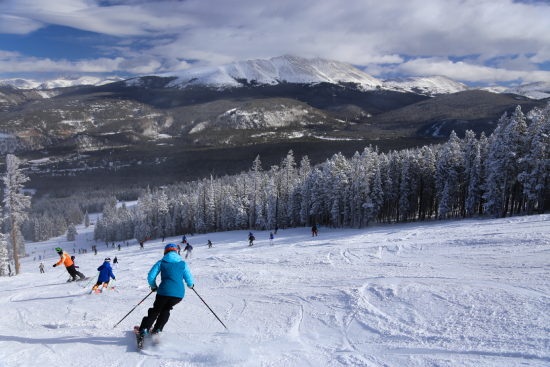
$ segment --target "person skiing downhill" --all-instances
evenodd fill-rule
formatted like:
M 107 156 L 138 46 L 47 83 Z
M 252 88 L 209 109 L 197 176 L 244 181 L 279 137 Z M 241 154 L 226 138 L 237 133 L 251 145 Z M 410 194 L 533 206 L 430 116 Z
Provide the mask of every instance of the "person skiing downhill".
M 111 277 L 114 281 L 116 279 L 112 271 L 112 269 L 110 263 L 110 258 L 106 258 L 101 266 L 96 269 L 100 272 L 98 278 L 97 282 L 92 289 L 92 291 L 93 291 L 97 290 L 103 283 L 103 288 L 106 289 Z
M 250 232 L 248 238 L 249 242 L 249 246 L 253 246 L 253 242 L 255 239 L 255 238 L 252 233 L 253 232 Z
M 64 264 L 68 273 L 72 276 L 69 280 L 70 281 L 77 281 L 76 277 L 79 276 L 81 281 L 82 280 L 86 278 L 86 277 L 75 269 L 74 264 L 69 255 L 69 254 L 62 250 L 59 246 L 56 250 L 60 257 L 60 261 L 52 266 L 55 267 L 59 265 Z
M 76 265 L 75 260 L 75 256 L 73 256 L 75 255 L 71 256 L 71 260 L 73 261 L 73 265 L 75 269 L 79 269 L 79 266 Z M 70 279 L 69 277 L 68 282 L 71 281 L 71 277 Z
M 314 225 L 312 228 L 312 237 L 317 236 L 317 226 Z
M 45 273 L 44 269 L 44 265 L 42 263 L 39 265 L 40 273 Z
M 186 238 L 185 234 L 182 238 L 181 244 L 182 243 L 186 243 Z
M 271 231 L 270 234 L 270 245 L 274 245 L 274 235 Z
M 208 248 L 212 248 L 213 244 L 212 244 L 211 240 L 208 240 L 208 244 L 207 242 L 208 246 Z
M 184 250 L 185 251 L 187 251 L 187 253 L 185 257 L 187 260 L 188 256 L 191 257 L 191 255 L 193 248 L 188 242 Z
M 162 331 L 170 316 L 170 311 L 176 305 L 181 302 L 185 295 L 185 288 L 184 281 L 191 290 L 195 286 L 192 275 L 186 262 L 181 259 L 177 254 L 177 247 L 173 244 L 167 244 L 164 250 L 164 257 L 153 266 L 148 274 L 147 280 L 152 291 L 157 293 L 153 306 L 148 311 L 148 315 L 143 318 L 139 328 L 138 341 L 138 346 L 141 348 L 145 336 L 152 327 L 152 334 L 158 334 Z M 156 279 L 160 272 L 161 276 L 161 284 L 157 287 Z
M 276 236 L 278 229 L 279 229 L 277 225 L 275 227 L 274 233 Z
M 118 259 L 115 255 L 114 261 L 113 259 L 113 263 L 116 267 L 118 270 L 118 263 L 119 265 Z

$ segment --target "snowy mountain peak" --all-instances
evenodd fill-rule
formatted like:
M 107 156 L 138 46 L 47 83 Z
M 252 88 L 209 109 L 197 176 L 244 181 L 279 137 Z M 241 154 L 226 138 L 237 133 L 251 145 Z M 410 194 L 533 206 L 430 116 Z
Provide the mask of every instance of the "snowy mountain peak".
M 550 97 L 550 82 L 536 82 L 534 83 L 521 85 L 521 86 L 513 88 L 509 88 L 505 93 L 512 93 L 525 96 L 529 98 L 536 99 L 542 99 Z
M 37 89 L 41 90 L 58 88 L 82 86 L 86 85 L 91 86 L 98 86 L 124 80 L 123 78 L 115 77 L 111 77 L 103 78 L 87 76 L 77 77 L 78 78 L 68 77 L 62 77 L 42 82 L 32 80 L 20 79 L 22 78 L 0 80 L 0 86 L 9 86 L 16 89 L 28 90 L 31 89 Z
M 447 94 L 460 92 L 471 89 L 466 85 L 444 76 L 428 76 L 426 77 L 403 77 L 384 80 L 384 88 L 387 89 L 399 91 L 416 93 L 428 95 Z
M 381 81 L 348 64 L 343 62 L 318 58 L 310 59 L 287 55 L 265 60 L 261 59 L 241 61 L 219 66 L 196 67 L 176 72 L 160 74 L 156 76 L 169 77 L 178 77 L 167 86 L 181 88 L 192 85 L 203 85 L 216 88 L 241 87 L 244 83 L 264 85 L 274 85 L 282 83 L 302 83 L 306 84 L 315 83 L 356 83 L 366 90 L 370 90 L 382 85 Z M 134 80 L 130 84 L 134 85 L 139 81 Z

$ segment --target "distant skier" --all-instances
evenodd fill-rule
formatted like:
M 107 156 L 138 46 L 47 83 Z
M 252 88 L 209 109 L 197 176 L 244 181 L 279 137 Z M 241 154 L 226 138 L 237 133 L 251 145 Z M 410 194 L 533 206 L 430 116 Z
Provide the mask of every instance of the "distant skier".
M 178 255 L 180 255 L 181 248 L 179 244 L 178 243 L 177 248 Z
M 144 245 L 143 241 L 140 241 L 140 249 L 144 249 Z
M 250 232 L 248 238 L 249 242 L 249 246 L 253 246 L 253 242 L 255 239 L 255 238 L 252 233 L 253 232 Z
M 169 244 L 165 246 L 164 257 L 153 266 L 148 274 L 148 282 L 152 290 L 157 292 L 153 307 L 148 310 L 148 316 L 144 317 L 139 328 L 138 345 L 141 348 L 145 336 L 152 327 L 152 334 L 158 334 L 162 331 L 170 316 L 170 310 L 184 298 L 185 294 L 185 286 L 183 280 L 191 290 L 194 286 L 193 277 L 186 262 L 181 259 L 181 257 L 176 254 L 177 248 L 175 244 Z M 160 272 L 162 281 L 157 288 L 156 279 Z
M 182 243 L 186 243 L 186 238 L 185 234 L 182 238 L 181 244 Z
M 208 241 L 208 248 L 212 248 L 213 245 L 211 241 L 209 239 Z
M 312 237 L 317 236 L 317 227 L 314 225 L 311 230 L 312 230 Z
M 119 263 L 117 258 L 115 255 L 115 259 L 114 257 L 113 263 L 116 267 L 118 270 L 118 263 Z
M 278 229 L 279 229 L 277 225 L 275 227 L 274 233 L 276 236 Z
M 193 248 L 188 242 L 184 250 L 185 251 L 187 252 L 185 258 L 187 259 L 189 256 L 191 259 L 191 255 Z
M 270 234 L 270 245 L 274 245 L 274 235 L 271 231 Z
M 44 265 L 42 263 L 39 265 L 40 273 L 45 273 L 44 269 Z
M 162 241 L 163 243 L 165 239 L 165 235 L 163 235 L 162 237 Z
M 56 250 L 60 257 L 60 261 L 52 266 L 55 267 L 59 265 L 64 264 L 68 273 L 71 275 L 71 279 L 68 280 L 70 281 L 75 281 L 77 280 L 77 276 L 82 280 L 86 278 L 83 274 L 79 272 L 75 269 L 74 264 L 69 255 L 59 247 Z
M 118 244 L 118 251 L 121 251 L 121 246 L 122 245 Z
M 110 280 L 111 279 L 109 278 L 116 279 L 112 271 L 112 269 L 110 263 L 110 258 L 106 258 L 101 266 L 96 269 L 100 272 L 99 275 L 97 282 L 92 289 L 92 291 L 93 291 L 97 290 L 103 283 L 103 288 L 106 289 Z

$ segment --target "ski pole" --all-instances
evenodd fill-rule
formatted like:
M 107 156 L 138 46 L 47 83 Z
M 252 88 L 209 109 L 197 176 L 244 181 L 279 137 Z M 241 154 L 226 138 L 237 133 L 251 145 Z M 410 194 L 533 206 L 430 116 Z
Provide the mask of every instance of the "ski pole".
M 90 281 L 82 288 L 86 288 L 92 281 L 92 280 L 96 278 L 100 273 L 99 272 L 96 274 L 97 275 L 90 279 Z
M 135 306 L 132 310 L 117 323 L 114 327 L 115 328 L 131 313 L 146 299 L 154 292 L 152 290 L 146 297 Z
M 206 303 L 193 287 L 193 288 L 191 288 L 201 300 L 212 313 L 224 327 L 225 329 L 229 331 L 228 329 L 214 312 Z
M 110 291 L 112 287 L 111 287 L 110 285 L 107 293 L 110 293 Z M 111 285 L 113 284 L 116 279 L 112 279 L 114 280 L 111 282 Z

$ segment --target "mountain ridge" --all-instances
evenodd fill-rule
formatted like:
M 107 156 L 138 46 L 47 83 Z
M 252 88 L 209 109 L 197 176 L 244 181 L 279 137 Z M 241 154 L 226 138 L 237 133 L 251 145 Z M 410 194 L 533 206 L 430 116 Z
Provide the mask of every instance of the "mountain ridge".
M 61 88 L 89 86 L 99 86 L 119 82 L 128 87 L 149 88 L 150 77 L 158 77 L 166 80 L 163 88 L 183 89 L 193 87 L 203 87 L 220 90 L 236 88 L 275 85 L 286 83 L 305 84 L 327 83 L 336 85 L 341 84 L 355 84 L 361 91 L 385 90 L 418 94 L 432 97 L 437 95 L 457 93 L 469 90 L 482 90 L 499 94 L 514 94 L 533 99 L 544 99 L 550 97 L 550 82 L 536 82 L 510 88 L 501 86 L 479 87 L 471 87 L 442 75 L 398 77 L 399 78 L 378 79 L 347 63 L 339 61 L 319 58 L 308 59 L 291 55 L 284 55 L 267 59 L 244 60 L 216 66 L 198 66 L 178 71 L 147 74 L 127 79 L 116 77 L 101 78 L 91 76 L 73 77 L 63 77 L 41 82 L 19 78 L 0 80 L 0 88 L 23 90 L 47 90 Z

